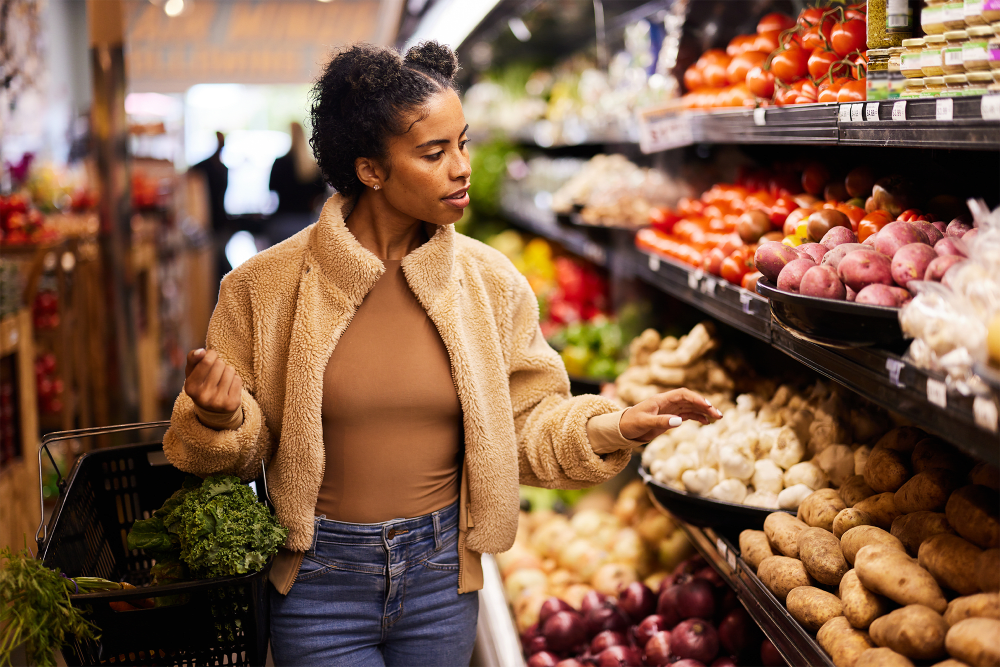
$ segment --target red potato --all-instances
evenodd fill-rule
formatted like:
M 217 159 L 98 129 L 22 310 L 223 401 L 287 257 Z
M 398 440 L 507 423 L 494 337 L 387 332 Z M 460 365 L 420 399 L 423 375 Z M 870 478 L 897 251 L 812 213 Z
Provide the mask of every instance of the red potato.
M 847 295 L 845 286 L 838 276 L 836 269 L 829 266 L 815 266 L 808 269 L 802 277 L 799 287 L 799 293 L 803 295 L 840 300 L 845 300 Z
M 800 256 L 806 257 L 812 259 L 815 263 L 819 264 L 824 256 L 828 251 L 827 247 L 819 243 L 807 243 L 799 246 L 796 249 Z
M 891 264 L 890 258 L 874 250 L 868 249 L 854 250 L 842 259 L 838 267 L 838 274 L 841 280 L 849 287 L 859 293 L 865 287 L 872 284 L 892 285 Z
M 938 241 L 934 246 L 935 252 L 940 256 L 944 256 L 953 255 L 963 257 L 967 257 L 967 248 L 962 240 L 958 238 L 947 236 Z
M 875 243 L 875 249 L 882 254 L 892 258 L 899 249 L 906 245 L 917 243 L 923 243 L 926 239 L 920 230 L 906 222 L 896 221 L 886 225 L 878 233 L 878 237 Z
M 777 287 L 779 290 L 799 294 L 801 280 L 806 272 L 811 268 L 815 267 L 816 263 L 809 258 L 801 257 L 786 264 L 778 276 Z
M 850 302 L 856 302 L 857 293 L 849 287 L 845 286 L 846 292 L 846 300 Z
M 911 280 L 921 280 L 931 262 L 938 257 L 935 251 L 931 246 L 920 243 L 913 243 L 900 248 L 896 253 L 891 262 L 891 274 L 893 279 L 899 286 L 906 288 Z
M 837 226 L 830 229 L 823 237 L 820 242 L 824 246 L 829 250 L 833 250 L 834 248 L 844 244 L 857 244 L 857 236 L 851 228 Z
M 770 241 L 762 244 L 757 248 L 754 258 L 756 268 L 772 283 L 776 283 L 781 272 L 788 263 L 800 258 L 799 254 L 794 248 L 779 242 Z
M 903 288 L 882 284 L 875 283 L 865 287 L 858 292 L 855 301 L 858 303 L 883 306 L 898 307 L 913 297 Z
M 846 255 L 855 250 L 866 248 L 863 244 L 853 242 L 838 245 L 823 256 L 821 264 L 829 266 L 837 270 L 840 263 Z M 832 232 L 838 229 L 845 229 L 839 227 L 830 231 Z
M 964 243 L 968 244 L 972 242 L 977 238 L 978 234 L 978 229 L 975 228 L 968 231 L 962 235 L 961 239 Z
M 869 246 L 874 248 L 875 243 L 877 239 L 878 234 L 877 233 L 867 237 L 864 241 L 860 242 L 864 245 Z
M 946 231 L 946 236 L 957 238 L 961 238 L 962 236 L 973 228 L 971 221 L 964 217 L 960 217 L 951 221 L 948 225 Z
M 947 223 L 940 221 L 935 221 L 929 224 L 933 226 L 944 236 L 946 236 L 947 227 Z
M 909 223 L 920 230 L 925 236 L 929 245 L 933 246 L 944 237 L 943 233 L 930 223 L 925 221 L 916 220 Z
M 926 269 L 923 279 L 927 281 L 931 281 L 940 282 L 947 271 L 952 266 L 965 260 L 964 257 L 953 255 L 939 256 L 932 260 Z

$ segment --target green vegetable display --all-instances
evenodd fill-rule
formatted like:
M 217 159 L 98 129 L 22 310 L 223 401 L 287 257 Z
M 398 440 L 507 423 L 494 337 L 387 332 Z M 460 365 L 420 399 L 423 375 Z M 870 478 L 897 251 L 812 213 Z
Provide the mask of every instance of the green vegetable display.
M 185 565 L 195 578 L 207 578 L 239 575 L 262 569 L 270 556 L 274 554 L 287 537 L 287 529 L 280 526 L 264 505 L 259 502 L 251 489 L 234 476 L 216 475 L 201 481 L 194 477 L 188 477 L 181 489 L 174 493 L 149 519 L 136 521 L 128 535 L 128 548 L 145 550 L 156 556 L 158 561 L 154 574 L 159 584 L 178 580 L 182 575 L 179 565 Z

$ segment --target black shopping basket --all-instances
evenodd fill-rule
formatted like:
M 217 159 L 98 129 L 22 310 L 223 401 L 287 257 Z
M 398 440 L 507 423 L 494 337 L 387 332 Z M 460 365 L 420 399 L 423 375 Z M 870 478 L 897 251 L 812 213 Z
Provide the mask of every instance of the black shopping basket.
M 99 641 L 72 641 L 62 651 L 67 664 L 74 665 L 265 665 L 269 633 L 268 564 L 262 571 L 240 576 L 194 581 L 139 589 L 72 595 L 72 601 L 100 630 Z M 144 551 L 127 549 L 126 535 L 136 519 L 146 518 L 183 484 L 186 474 L 167 463 L 160 442 L 144 442 L 91 451 L 79 457 L 64 483 L 54 460 L 61 494 L 48 525 L 40 525 L 36 537 L 40 558 L 47 567 L 57 567 L 69 577 L 94 576 L 141 586 L 149 583 L 153 561 Z M 48 446 L 54 442 L 112 433 L 167 427 L 170 422 L 163 421 L 51 433 L 44 437 L 39 452 L 39 471 L 43 451 L 52 459 Z M 180 604 L 115 612 L 108 603 L 179 595 Z M 266 501 L 267 495 L 262 463 L 262 476 L 253 484 L 259 498 Z

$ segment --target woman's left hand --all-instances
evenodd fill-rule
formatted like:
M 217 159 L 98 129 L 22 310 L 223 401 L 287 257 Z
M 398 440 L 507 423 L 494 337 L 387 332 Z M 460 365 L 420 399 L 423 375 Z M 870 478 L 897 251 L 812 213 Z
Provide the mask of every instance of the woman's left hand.
M 628 409 L 622 416 L 619 423 L 619 429 L 626 439 L 648 442 L 670 429 L 678 426 L 687 418 L 706 425 L 722 417 L 722 413 L 696 392 L 684 388 L 680 388 L 658 394 Z

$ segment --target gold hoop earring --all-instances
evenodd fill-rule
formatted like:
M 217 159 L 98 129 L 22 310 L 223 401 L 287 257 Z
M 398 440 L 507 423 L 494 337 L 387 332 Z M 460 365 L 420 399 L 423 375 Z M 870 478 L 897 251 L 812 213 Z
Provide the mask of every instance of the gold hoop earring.
M 373 186 L 373 189 L 377 191 L 378 190 L 379 190 L 381 186 L 377 184 Z

